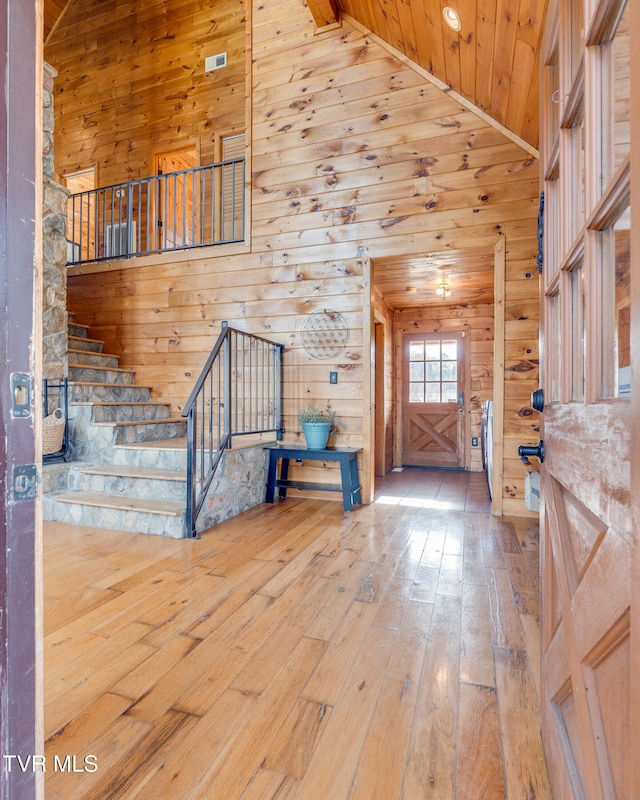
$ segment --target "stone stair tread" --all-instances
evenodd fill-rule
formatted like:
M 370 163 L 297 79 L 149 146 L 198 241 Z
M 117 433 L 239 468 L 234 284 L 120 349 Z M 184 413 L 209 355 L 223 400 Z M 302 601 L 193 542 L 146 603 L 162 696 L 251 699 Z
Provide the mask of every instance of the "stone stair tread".
M 114 449 L 147 449 L 174 450 L 178 450 L 182 451 L 187 449 L 187 437 L 176 437 L 169 439 L 161 439 L 141 442 L 129 443 L 121 443 L 114 445 Z
M 148 419 L 120 421 L 94 422 L 91 424 L 96 427 L 128 427 L 140 425 L 156 425 L 174 423 L 185 423 L 185 419 L 181 417 L 167 417 L 169 418 L 153 419 Z
M 178 517 L 185 513 L 185 503 L 179 501 L 163 500 L 155 498 L 150 499 L 88 491 L 74 491 L 50 495 L 52 499 L 62 503 L 84 505 L 105 508 Z
M 103 388 L 130 388 L 147 389 L 151 390 L 151 387 L 138 384 L 106 383 L 91 381 L 72 381 L 68 381 L 68 386 L 93 386 Z M 85 366 L 83 365 L 74 365 L 77 366 Z
M 83 473 L 119 477 L 149 479 L 166 480 L 180 482 L 186 482 L 186 476 L 185 472 L 181 470 L 154 468 L 150 467 L 98 465 L 87 465 L 82 467 L 78 467 L 77 471 Z
M 108 353 L 100 351 L 101 352 L 89 351 L 85 350 L 68 348 L 68 354 L 80 355 L 84 356 L 88 355 L 109 358 L 120 358 L 116 354 Z
M 73 334 L 68 334 L 68 341 L 85 342 L 97 344 L 104 344 L 103 340 L 94 339 L 86 336 L 77 336 Z
M 132 374 L 136 371 L 130 368 L 112 367 L 72 363 L 67 364 L 69 368 L 84 369 L 90 369 L 107 372 L 119 372 Z
M 99 406 L 103 407 L 120 406 L 168 406 L 167 402 L 148 400 L 150 401 L 135 401 L 118 400 L 114 401 L 70 401 L 68 405 L 81 406 Z M 114 384 L 114 386 L 122 386 L 122 384 Z M 97 384 L 100 386 L 104 386 L 106 384 Z

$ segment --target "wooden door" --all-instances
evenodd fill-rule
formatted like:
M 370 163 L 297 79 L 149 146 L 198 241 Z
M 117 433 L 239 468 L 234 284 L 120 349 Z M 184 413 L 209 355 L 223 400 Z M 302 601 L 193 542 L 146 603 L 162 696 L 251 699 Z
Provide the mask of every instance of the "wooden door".
M 184 172 L 196 166 L 196 148 L 193 146 L 156 156 L 156 173 L 163 176 L 159 182 L 159 197 L 157 217 L 161 249 L 176 248 L 192 245 L 196 240 L 199 215 L 195 213 L 194 200 L 198 193 L 194 191 L 194 173 Z
M 542 509 L 541 520 L 543 581 L 542 656 L 542 705 L 545 748 L 556 797 L 619 800 L 634 797 L 632 771 L 638 745 L 630 736 L 632 674 L 629 663 L 637 658 L 636 623 L 631 612 L 632 595 L 640 583 L 631 568 L 637 537 L 631 519 L 638 511 L 640 492 L 630 484 L 632 453 L 640 444 L 631 424 L 631 398 L 639 389 L 631 379 L 631 368 L 640 364 L 639 345 L 630 334 L 630 319 L 637 318 L 632 296 L 631 193 L 630 155 L 633 137 L 629 120 L 630 96 L 638 92 L 637 77 L 630 71 L 630 3 L 607 0 L 587 4 L 591 15 L 585 15 L 583 0 L 560 0 L 550 10 L 543 61 L 543 149 L 541 162 L 545 195 L 544 263 L 541 284 L 543 320 L 542 365 L 545 406 L 541 416 L 545 455 L 542 471 Z
M 458 468 L 464 466 L 464 366 L 463 339 L 461 334 L 450 334 L 431 333 L 427 334 L 404 335 L 403 343 L 403 463 L 407 465 Z

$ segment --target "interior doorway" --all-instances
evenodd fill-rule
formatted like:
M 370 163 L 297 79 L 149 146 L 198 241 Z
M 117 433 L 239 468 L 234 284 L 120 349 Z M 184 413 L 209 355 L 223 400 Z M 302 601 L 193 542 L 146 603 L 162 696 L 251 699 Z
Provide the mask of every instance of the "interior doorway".
M 402 394 L 403 422 L 403 464 L 417 466 L 463 468 L 465 464 L 464 433 L 464 393 L 465 379 L 463 338 L 461 333 L 412 333 L 403 337 Z
M 197 152 L 195 144 L 190 146 L 155 155 L 155 173 L 166 177 L 158 182 L 158 206 L 157 211 L 158 242 L 159 249 L 171 249 L 192 245 L 197 239 L 196 227 L 199 216 L 194 206 L 195 198 L 193 173 L 187 172 L 197 166 Z

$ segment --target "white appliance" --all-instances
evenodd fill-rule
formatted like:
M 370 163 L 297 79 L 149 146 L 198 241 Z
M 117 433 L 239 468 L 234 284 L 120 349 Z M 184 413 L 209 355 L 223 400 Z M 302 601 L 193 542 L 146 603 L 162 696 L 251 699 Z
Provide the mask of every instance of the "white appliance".
M 488 487 L 490 498 L 492 494 L 493 451 L 493 425 L 494 413 L 492 400 L 488 400 L 483 403 L 482 412 L 481 433 L 482 455 L 483 469 L 487 477 Z

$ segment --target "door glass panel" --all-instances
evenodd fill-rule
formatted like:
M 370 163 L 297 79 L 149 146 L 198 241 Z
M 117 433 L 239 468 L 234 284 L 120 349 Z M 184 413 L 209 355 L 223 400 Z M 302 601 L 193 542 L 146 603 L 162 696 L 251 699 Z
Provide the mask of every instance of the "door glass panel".
M 628 207 L 612 228 L 601 232 L 601 261 L 603 274 L 602 287 L 603 320 L 602 341 L 602 397 L 630 397 L 631 362 L 630 353 L 630 208 Z
M 424 383 L 410 383 L 410 388 L 409 399 L 411 403 L 424 403 Z
M 570 311 L 571 329 L 571 396 L 573 400 L 584 400 L 585 372 L 585 344 L 584 321 L 584 279 L 582 263 L 570 272 L 570 298 L 571 307 Z
M 630 59 L 629 4 L 627 4 L 616 29 L 613 39 L 603 44 L 600 50 L 602 75 L 600 97 L 600 119 L 602 123 L 602 129 L 600 137 L 601 169 L 601 192 L 606 187 L 616 170 L 624 160 L 630 149 Z
M 457 402 L 457 383 L 442 383 L 442 402 Z
M 571 201 L 569 211 L 569 229 L 570 233 L 568 245 L 571 245 L 582 229 L 585 221 L 585 129 L 583 112 L 581 112 L 578 120 L 570 132 L 570 169 L 569 180 Z
M 426 384 L 425 401 L 428 403 L 438 403 L 441 401 L 440 392 L 440 384 L 432 384 Z
M 439 361 L 441 357 L 440 352 L 440 341 L 435 341 L 431 342 L 425 342 L 426 354 L 425 356 L 426 360 L 435 360 Z
M 556 292 L 548 298 L 549 320 L 548 343 L 547 351 L 549 356 L 547 361 L 549 372 L 549 389 L 551 402 L 561 402 L 561 394 L 562 335 L 561 320 L 561 311 L 560 294 Z
M 555 173 L 546 183 L 544 225 L 544 270 L 548 280 L 556 274 L 559 267 L 559 256 L 561 252 L 561 224 L 560 189 L 558 177 L 558 169 Z
M 457 402 L 458 394 L 458 342 L 454 339 L 437 340 L 409 341 L 409 403 L 442 403 Z
M 457 340 L 447 341 L 446 340 L 442 342 L 442 360 L 451 360 L 455 361 L 457 358 Z
M 427 368 L 427 375 L 426 379 L 429 381 L 440 381 L 441 377 L 440 372 L 440 362 L 427 362 L 426 366 Z
M 613 92 L 614 102 L 613 116 L 614 136 L 614 169 L 620 165 L 629 151 L 630 147 L 630 54 L 629 9 L 627 4 L 617 29 L 613 42 L 614 78 L 614 88 Z
M 577 74 L 582 56 L 582 43 L 584 23 L 584 0 L 571 0 L 570 64 L 571 68 L 571 83 L 574 80 Z
M 413 342 L 413 340 L 410 344 L 410 361 L 418 361 L 422 362 L 424 359 L 424 342 Z

